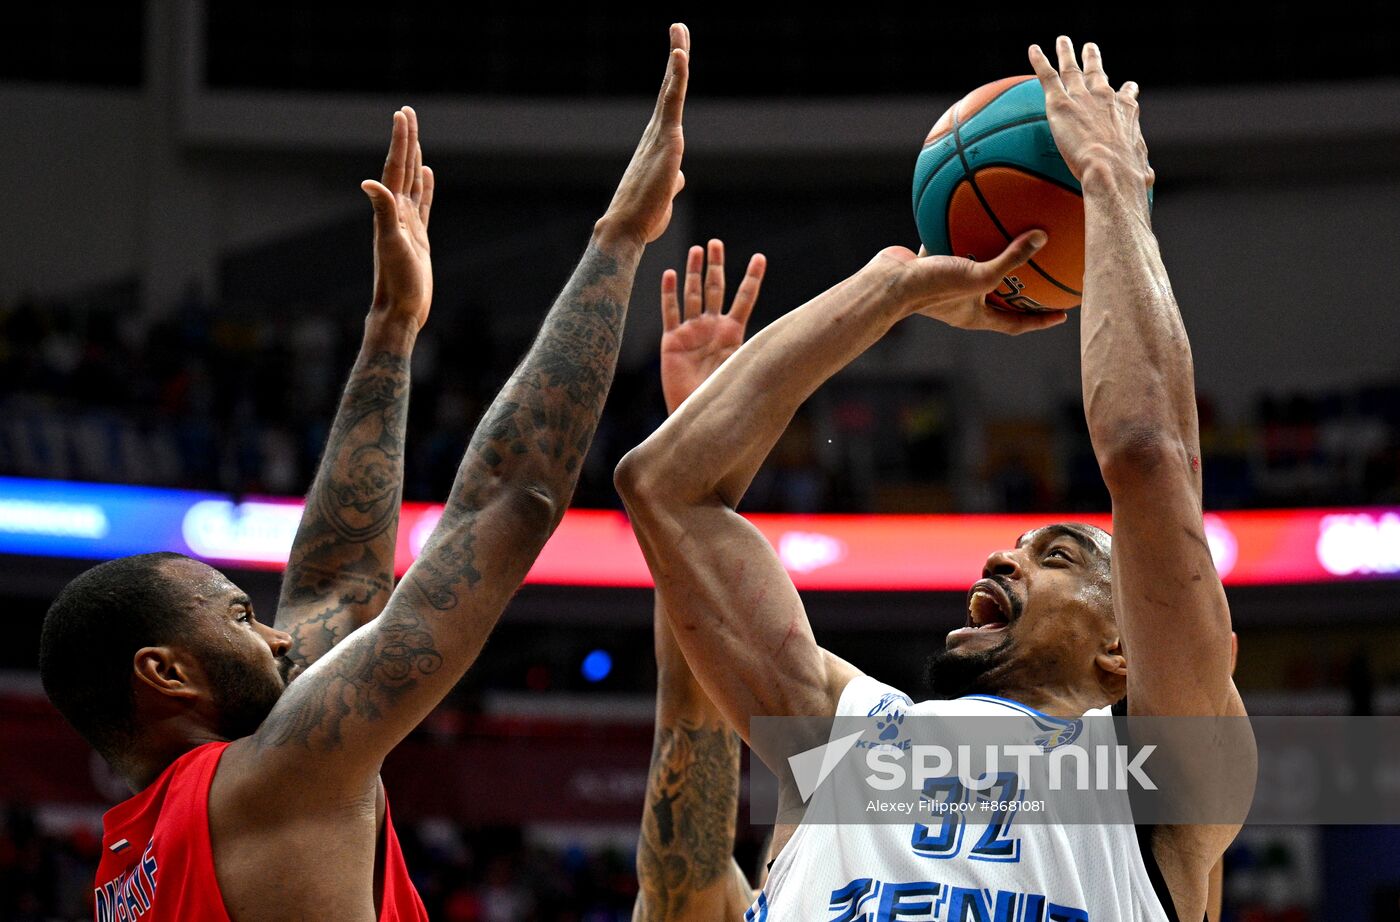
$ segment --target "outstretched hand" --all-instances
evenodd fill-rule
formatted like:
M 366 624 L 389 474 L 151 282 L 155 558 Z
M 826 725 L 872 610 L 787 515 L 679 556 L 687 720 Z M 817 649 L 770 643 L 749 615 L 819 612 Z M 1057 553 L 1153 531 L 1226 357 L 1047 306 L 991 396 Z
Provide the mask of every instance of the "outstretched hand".
M 668 225 L 672 211 L 672 201 L 684 186 L 684 176 L 680 169 L 684 145 L 682 117 L 688 80 L 690 38 L 688 29 L 683 23 L 670 26 L 671 49 L 666 72 L 653 113 L 602 221 L 644 245 L 660 237 Z
M 1028 57 L 1045 93 L 1047 119 L 1060 153 L 1076 179 L 1083 183 L 1087 172 L 1096 167 L 1117 171 L 1129 171 L 1140 178 L 1144 187 L 1152 186 L 1155 176 L 1148 163 L 1147 148 L 1140 129 L 1137 83 L 1130 81 L 1114 92 L 1104 70 L 1101 52 L 1095 43 L 1083 45 L 1083 70 L 1079 66 L 1072 41 L 1064 35 L 1056 40 L 1058 70 L 1048 59 L 1038 45 L 1029 46 Z
M 416 333 L 427 319 L 431 303 L 433 284 L 427 229 L 434 188 L 434 175 L 430 168 L 423 165 L 416 112 L 406 106 L 394 113 L 391 143 L 380 181 L 367 180 L 360 184 L 374 208 L 374 290 L 371 312 L 409 323 Z
M 993 331 L 1013 335 L 1057 326 L 1067 319 L 1066 311 L 1023 313 L 1000 310 L 989 305 L 985 297 L 1000 285 L 1003 279 L 1028 262 L 1048 239 L 1043 231 L 1035 230 L 1018 236 L 996 259 L 980 262 L 954 256 L 916 254 L 905 247 L 889 247 L 879 253 L 871 264 L 891 274 L 890 286 L 910 307 L 911 312 L 920 313 L 961 329 Z
M 724 312 L 725 276 L 723 242 L 713 238 L 708 244 L 708 260 L 702 285 L 702 265 L 706 260 L 706 250 L 694 245 L 688 255 L 683 295 L 684 310 L 678 294 L 677 272 L 669 269 L 663 273 L 661 295 L 663 330 L 660 347 L 662 385 L 668 413 L 672 412 L 743 343 L 746 326 L 756 301 L 766 267 L 766 256 L 754 253 L 728 312 Z

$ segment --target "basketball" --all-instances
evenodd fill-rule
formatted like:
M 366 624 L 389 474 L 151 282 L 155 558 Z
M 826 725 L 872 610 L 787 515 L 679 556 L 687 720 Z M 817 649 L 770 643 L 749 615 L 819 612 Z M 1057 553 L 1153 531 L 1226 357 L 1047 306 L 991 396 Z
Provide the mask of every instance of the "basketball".
M 1044 92 L 1035 76 L 1015 76 L 989 83 L 968 94 L 940 117 L 925 140 L 914 171 L 913 206 L 920 239 L 929 254 L 957 255 L 983 261 L 996 257 L 1019 234 L 1038 227 L 1050 235 L 1046 246 L 1017 275 L 1008 277 L 986 300 L 996 308 L 1026 312 L 1059 311 L 1080 306 L 1084 263 L 1084 215 L 1081 188 L 1060 155 L 1047 122 Z

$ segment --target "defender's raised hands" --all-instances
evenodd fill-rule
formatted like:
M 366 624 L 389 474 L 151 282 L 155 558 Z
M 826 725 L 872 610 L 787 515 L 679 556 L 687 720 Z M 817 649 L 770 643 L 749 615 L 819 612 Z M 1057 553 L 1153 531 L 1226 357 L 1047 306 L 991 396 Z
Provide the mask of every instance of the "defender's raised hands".
M 286 657 L 296 676 L 381 613 L 394 587 L 394 554 L 401 501 L 409 391 L 409 363 L 417 333 L 428 316 L 433 288 L 426 227 L 433 194 L 433 174 L 422 162 L 416 112 L 406 107 L 394 112 L 391 142 L 380 182 L 366 181 L 361 186 L 374 206 L 374 289 L 360 352 L 348 380 L 291 549 L 275 623 L 293 639 Z
M 766 267 L 766 256 L 754 253 L 729 310 L 725 313 L 724 245 L 719 239 L 711 239 L 706 250 L 694 245 L 689 251 L 682 299 L 678 294 L 678 278 L 675 270 L 666 270 L 662 277 L 661 300 L 664 330 L 660 345 L 662 386 L 668 413 L 672 412 L 717 368 L 743 344 L 746 325 L 756 301 Z
M 366 180 L 360 186 L 371 200 L 375 217 L 373 314 L 381 312 L 410 324 L 415 333 L 426 321 L 430 308 L 433 286 L 427 230 L 434 189 L 434 177 L 431 169 L 423 165 L 416 112 L 406 106 L 394 113 L 391 143 L 380 181 Z
M 658 594 L 654 610 L 655 652 L 657 668 L 656 728 L 637 854 L 638 893 L 632 916 L 633 920 L 739 919 L 753 900 L 753 890 L 732 856 L 741 764 L 738 738 L 698 682 L 674 636 L 665 607 Z M 676 270 L 666 270 L 662 277 L 661 377 L 668 413 L 672 412 L 741 346 L 767 261 L 755 253 L 728 313 L 724 313 L 724 249 L 721 240 L 711 239 L 706 249 L 696 245 L 689 250 L 682 296 Z M 705 830 L 703 835 L 677 835 L 674 830 Z
M 1058 71 L 1037 44 L 1029 48 L 1029 60 L 1044 90 L 1048 122 L 1062 157 L 1076 178 L 1083 184 L 1087 173 L 1096 168 L 1140 178 L 1143 187 L 1151 186 L 1155 177 L 1148 163 L 1147 148 L 1140 129 L 1137 83 L 1129 81 L 1115 92 L 1104 70 L 1101 52 L 1095 43 L 1083 45 L 1083 70 L 1079 66 L 1072 41 L 1064 35 L 1056 40 Z
M 604 217 L 598 222 L 630 237 L 641 245 L 655 241 L 665 230 L 672 214 L 672 201 L 684 185 L 684 176 L 680 170 L 684 146 L 682 115 L 688 81 L 690 38 L 688 28 L 681 23 L 670 26 L 671 49 L 666 72 L 653 113 Z

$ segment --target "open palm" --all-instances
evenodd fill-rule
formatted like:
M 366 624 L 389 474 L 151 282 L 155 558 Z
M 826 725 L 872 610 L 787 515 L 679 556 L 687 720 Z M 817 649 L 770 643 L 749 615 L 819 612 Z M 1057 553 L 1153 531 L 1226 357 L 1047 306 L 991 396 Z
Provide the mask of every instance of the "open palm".
M 683 294 L 679 294 L 676 270 L 666 270 L 662 279 L 663 332 L 660 349 L 662 385 L 668 412 L 672 412 L 743 343 L 747 323 L 755 304 L 766 267 L 766 257 L 754 253 L 728 312 L 724 311 L 725 280 L 723 242 L 715 239 L 709 241 L 707 266 L 705 249 L 695 245 L 689 250 Z
M 408 106 L 394 113 L 391 144 L 380 182 L 367 180 L 360 186 L 370 198 L 375 214 L 374 266 L 375 272 L 372 310 L 385 312 L 412 325 L 414 330 L 421 328 L 430 310 L 433 286 L 430 253 L 427 231 L 434 189 L 434 176 L 430 168 L 423 165 L 416 113 Z

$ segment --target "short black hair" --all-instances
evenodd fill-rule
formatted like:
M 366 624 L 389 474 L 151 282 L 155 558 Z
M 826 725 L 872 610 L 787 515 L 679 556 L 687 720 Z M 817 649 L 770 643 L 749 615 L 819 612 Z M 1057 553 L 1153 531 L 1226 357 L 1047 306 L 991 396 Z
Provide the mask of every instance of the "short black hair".
M 40 640 L 39 665 L 42 684 L 52 703 L 91 745 L 109 761 L 121 755 L 136 729 L 131 676 L 133 654 L 142 647 L 167 643 L 181 635 L 181 595 L 176 584 L 161 570 L 168 561 L 191 559 L 174 552 L 157 552 L 119 558 L 91 568 L 68 583 L 46 612 Z

